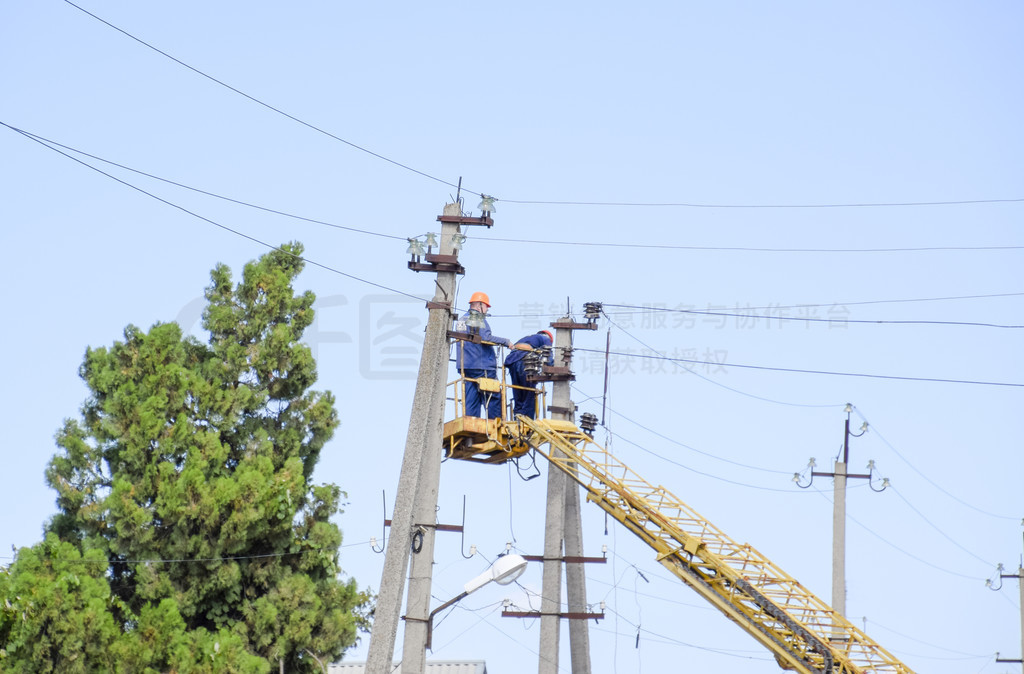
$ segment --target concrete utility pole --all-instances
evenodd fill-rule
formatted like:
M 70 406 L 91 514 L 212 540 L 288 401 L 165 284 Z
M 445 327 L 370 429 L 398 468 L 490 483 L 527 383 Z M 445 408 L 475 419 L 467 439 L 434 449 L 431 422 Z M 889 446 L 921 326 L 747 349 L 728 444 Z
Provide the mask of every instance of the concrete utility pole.
M 1001 589 L 1003 579 L 1017 578 L 1019 583 L 1020 599 L 1020 607 L 1021 615 L 1020 619 L 1021 635 L 1021 649 L 1022 657 L 1015 659 L 1008 659 L 1000 658 L 997 651 L 996 658 L 997 663 L 1021 663 L 1024 671 L 1024 557 L 1022 557 L 1022 561 L 1017 574 L 1002 574 L 1003 567 L 1001 563 L 998 568 L 1000 581 L 999 586 L 993 589 Z M 986 581 L 986 585 L 991 586 L 991 581 Z
M 554 674 L 558 673 L 558 659 L 561 613 L 561 577 L 563 561 L 563 543 L 565 556 L 581 558 L 583 554 L 579 488 L 561 469 L 549 464 L 542 587 L 539 674 Z M 589 626 L 585 620 L 571 620 L 570 625 L 570 647 L 573 674 L 590 674 Z M 569 612 L 582 612 L 586 611 L 585 573 L 582 563 L 565 563 Z M 567 377 L 553 381 L 551 409 L 551 419 L 574 421 L 575 406 L 571 399 L 571 378 Z M 555 328 L 555 367 L 563 367 L 568 373 L 571 362 L 573 322 L 568 316 L 551 325 Z M 562 452 L 558 448 L 552 447 L 553 454 Z
M 867 432 L 867 422 L 863 424 L 859 433 L 850 433 L 850 415 L 854 407 L 848 403 L 845 408 L 846 415 L 844 441 L 842 455 L 835 463 L 833 473 L 812 472 L 812 481 L 814 476 L 834 477 L 833 518 L 833 558 L 832 581 L 832 607 L 838 615 L 846 617 L 845 549 L 846 535 L 846 491 L 848 478 L 872 479 L 873 474 L 847 474 L 849 459 L 849 437 L 860 437 Z M 875 491 L 883 491 L 888 484 L 888 480 L 884 480 L 882 489 Z M 874 464 L 870 461 L 869 466 Z
M 416 257 L 408 266 L 417 271 L 435 271 L 437 275 L 435 296 L 427 305 L 429 314 L 405 449 L 368 651 L 366 670 L 367 674 L 390 674 L 403 598 L 405 576 L 412 553 L 402 667 L 404 674 L 421 674 L 425 666 L 425 649 L 430 598 L 437 497 L 439 487 L 445 390 L 449 354 L 447 332 L 451 325 L 456 274 L 463 273 L 453 244 L 461 234 L 460 224 L 491 224 L 487 217 L 463 218 L 459 202 L 445 205 L 438 255 L 427 254 L 425 264 Z

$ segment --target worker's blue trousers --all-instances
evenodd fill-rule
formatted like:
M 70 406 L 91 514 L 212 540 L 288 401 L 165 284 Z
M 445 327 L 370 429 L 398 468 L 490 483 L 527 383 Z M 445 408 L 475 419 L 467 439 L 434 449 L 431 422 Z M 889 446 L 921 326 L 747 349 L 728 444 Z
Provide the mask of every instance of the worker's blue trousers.
M 466 369 L 461 371 L 462 376 L 466 378 L 465 385 L 465 416 L 480 417 L 481 408 L 486 405 L 488 419 L 501 418 L 501 398 L 500 393 L 482 392 L 476 382 L 468 379 L 486 378 L 497 379 L 496 369 Z
M 536 414 L 536 385 L 532 382 L 527 381 L 525 359 L 521 359 L 505 366 L 509 371 L 511 383 L 516 388 L 512 388 L 514 404 L 513 415 L 524 415 L 532 419 Z M 527 387 L 531 390 L 523 390 Z

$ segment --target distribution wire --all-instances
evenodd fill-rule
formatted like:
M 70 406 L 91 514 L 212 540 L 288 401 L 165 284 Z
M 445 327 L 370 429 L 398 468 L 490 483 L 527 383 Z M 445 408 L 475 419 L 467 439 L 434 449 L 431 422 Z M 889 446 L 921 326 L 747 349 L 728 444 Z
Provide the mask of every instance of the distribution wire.
M 1022 250 L 1024 246 L 971 246 L 883 248 L 845 249 L 804 248 L 777 248 L 708 246 L 604 242 L 524 239 L 489 237 L 475 237 L 482 241 L 552 245 L 648 249 L 735 252 L 809 253 L 878 253 L 911 252 L 985 251 L 1002 250 Z
M 0 125 L 10 129 L 37 143 L 113 180 L 161 202 L 226 231 L 256 243 L 269 249 L 287 254 L 302 260 L 306 263 L 359 282 L 393 293 L 405 296 L 420 301 L 427 301 L 421 297 L 365 279 L 318 262 L 302 256 L 298 256 L 279 247 L 205 217 L 121 179 L 40 140 L 12 126 L 0 121 Z
M 600 243 L 581 241 L 552 241 L 482 237 L 474 237 L 475 241 L 511 242 L 544 245 L 598 246 L 611 247 L 719 251 L 813 253 L 873 253 L 896 252 L 949 251 L 1011 250 L 1024 249 L 1024 246 L 950 247 L 855 249 L 786 249 L 745 247 L 683 246 L 656 244 L 636 244 Z M 351 227 L 295 214 L 230 197 L 179 182 L 93 154 L 28 131 L 8 125 L 24 134 L 49 144 L 109 165 L 184 189 L 232 203 L 281 216 L 348 231 L 397 240 L 408 240 L 406 237 Z M 840 303 L 844 306 L 848 305 L 906 301 L 926 301 L 922 300 L 882 300 L 871 302 Z M 804 304 L 791 307 L 764 307 L 770 309 L 805 308 L 830 305 Z M 974 298 L 1020 295 L 1024 293 L 1008 293 L 1010 294 L 970 296 Z M 958 298 L 939 298 L 944 299 L 962 299 Z
M 755 395 L 726 385 L 704 376 L 689 368 L 683 368 L 688 372 L 707 382 L 741 395 L 765 402 L 796 407 L 820 408 L 827 407 L 838 407 L 838 404 L 806 404 L 786 402 Z M 688 361 L 681 359 L 673 359 L 665 356 L 613 321 L 606 313 L 605 315 L 610 324 L 657 355 L 650 357 L 670 361 L 677 360 L 681 362 L 687 362 L 699 364 L 720 365 L 706 361 Z M 612 352 L 600 351 L 578 347 L 574 349 L 583 352 L 603 353 L 610 356 Z M 622 354 L 616 353 L 615 355 L 633 356 L 638 354 Z
M 994 518 L 1008 520 L 1019 520 L 1020 516 L 1008 516 L 990 512 L 977 507 L 963 500 L 942 487 L 926 475 L 912 463 L 890 443 L 874 424 L 870 422 L 855 405 L 854 410 L 864 423 L 869 423 L 873 436 L 877 436 L 891 451 L 912 469 L 921 477 L 938 490 L 950 498 L 967 507 L 977 512 Z
M 730 464 L 748 469 L 771 473 L 789 475 L 790 472 L 746 464 L 723 457 L 710 452 L 703 451 L 674 439 L 624 415 L 620 412 L 609 407 L 608 411 L 620 418 L 660 438 L 701 455 Z M 573 383 L 572 388 L 586 396 L 585 392 Z M 636 444 L 617 434 L 611 433 L 631 444 Z M 593 400 L 598 397 L 591 396 L 582 401 Z
M 675 207 L 717 209 L 828 209 L 851 208 L 901 207 L 942 206 L 1002 203 L 1017 203 L 1024 202 L 1024 198 L 1010 198 L 931 201 L 888 202 L 840 203 L 814 204 L 722 204 L 683 202 L 614 202 L 592 201 L 554 201 L 499 199 L 494 201 L 526 205 L 606 206 L 623 207 Z
M 962 573 L 941 567 L 913 554 L 905 549 L 905 546 L 898 545 L 891 542 L 866 525 L 861 522 L 847 512 L 847 519 L 853 522 L 880 541 L 892 548 L 918 562 L 939 571 L 946 573 L 950 575 L 975 581 L 983 581 L 983 578 Z M 813 490 L 832 505 L 833 500 L 823 491 L 815 487 Z
M 349 231 L 404 241 L 404 237 L 350 227 L 297 215 L 235 199 L 166 179 L 77 149 L 0 121 L 0 124 L 56 151 L 55 146 L 140 175 L 209 196 L 282 216 Z M 1004 328 L 1022 328 L 1022 325 L 1007 325 L 973 322 L 935 321 L 915 321 L 861 320 L 843 319 L 843 323 L 892 324 L 925 324 L 958 325 Z M 65 153 L 61 154 L 126 185 L 217 226 L 266 246 L 273 248 L 273 246 L 196 214 L 102 171 Z M 729 317 L 753 317 L 744 314 L 619 304 L 608 304 L 604 306 L 632 309 Z M 930 301 L 950 299 L 969 299 L 1012 296 L 1017 296 L 1024 293 L 1005 293 L 994 295 L 983 295 L 945 298 L 929 298 L 917 300 L 882 300 L 852 303 L 842 305 L 890 302 Z M 833 323 L 833 319 L 776 316 L 777 320 Z M 357 277 L 349 277 L 406 296 L 421 299 L 407 293 L 381 286 Z M 309 263 L 343 275 L 347 274 L 307 259 Z M 825 305 L 796 305 L 796 308 L 820 306 Z M 775 307 L 779 309 L 790 307 Z
M 1024 387 L 1024 383 L 921 377 L 860 373 L 765 366 L 669 357 L 656 352 L 652 354 L 642 354 L 622 352 L 610 352 L 614 355 L 629 358 L 659 360 L 680 363 L 703 365 L 713 365 L 719 367 L 732 367 L 757 370 L 834 376 L 867 378 L 888 380 L 905 381 L 1011 387 Z M 735 392 L 765 401 L 789 405 L 794 404 L 758 397 L 708 380 Z M 574 347 L 575 351 L 605 354 L 605 352 L 599 350 Z M 806 407 L 835 406 L 833 405 L 795 405 Z M 687 371 L 704 378 L 691 370 Z
M 762 316 L 740 313 L 659 307 L 605 303 L 603 307 L 634 309 L 655 312 L 678 313 L 711 316 L 763 319 L 770 320 L 827 323 L 831 324 L 836 323 L 907 325 L 942 325 L 1022 329 L 1024 325 L 1002 324 L 975 322 L 941 321 L 925 320 L 858 320 L 845 318 L 841 319 L 827 319 L 804 317 L 774 316 Z
M 961 550 L 987 566 L 991 566 L 990 562 L 982 558 L 961 544 L 954 538 L 943 531 L 929 519 L 903 495 L 903 494 L 891 484 L 888 485 L 905 504 L 926 523 L 948 541 Z
M 839 376 L 849 376 L 901 380 L 1020 387 L 1024 384 L 1012 383 L 908 377 L 870 374 L 807 370 L 729 363 L 714 363 L 690 359 L 671 358 L 660 354 L 656 357 L 642 354 L 628 354 L 615 352 L 619 356 L 661 359 L 672 362 L 684 362 L 694 364 L 712 364 L 724 367 L 729 367 Z M 66 153 L 29 133 L 0 121 L 0 125 L 10 129 L 68 158 L 128 187 L 224 230 L 273 250 L 287 252 L 278 247 L 200 215 L 119 178 Z M 421 297 L 359 277 L 307 258 L 300 257 L 307 263 L 374 287 L 418 300 L 424 300 Z M 795 404 L 763 398 L 742 392 L 688 370 L 700 378 L 733 391 L 759 399 L 789 405 Z M 640 340 L 612 322 L 616 327 L 635 339 Z M 595 350 L 579 348 L 580 351 L 596 352 Z
M 340 137 L 260 100 L 192 66 L 148 43 L 68 0 L 64 1 L 80 11 L 135 41 L 199 75 L 255 103 L 306 127 L 360 151 L 404 169 L 451 187 L 459 189 L 459 185 L 421 171 L 377 153 Z M 463 190 L 479 196 L 479 193 L 461 188 Z
M 9 128 L 41 142 L 52 145 L 106 164 L 184 189 L 229 202 L 281 216 L 304 221 L 332 228 L 397 240 L 408 241 L 407 237 L 392 235 L 374 231 L 345 226 L 325 221 L 293 214 L 222 195 L 165 178 L 92 154 L 10 125 L 0 122 Z
M 803 209 L 942 206 L 979 204 L 1018 203 L 1024 202 L 1024 198 L 1010 198 L 928 201 L 811 204 L 713 204 L 682 202 L 630 202 L 558 201 L 494 199 L 510 204 L 531 205 L 609 206 L 622 207 L 675 207 L 717 209 Z M 197 74 L 263 107 L 330 138 L 388 163 L 445 185 L 482 197 L 480 193 L 414 168 L 349 141 L 286 112 L 192 66 L 74 3 L 69 0 L 63 0 L 69 5 L 140 44 L 152 50 Z

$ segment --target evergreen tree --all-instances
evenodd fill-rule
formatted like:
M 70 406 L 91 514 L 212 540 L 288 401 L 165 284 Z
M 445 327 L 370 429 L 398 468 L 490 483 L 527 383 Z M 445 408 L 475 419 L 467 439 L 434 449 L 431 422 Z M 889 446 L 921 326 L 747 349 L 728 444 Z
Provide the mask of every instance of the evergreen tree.
M 303 267 L 300 244 L 289 244 L 246 265 L 241 282 L 233 288 L 230 269 L 220 264 L 213 270 L 202 324 L 211 336 L 208 345 L 183 335 L 177 323 L 155 324 L 147 333 L 131 325 L 111 348 L 88 349 L 80 373 L 91 391 L 79 420 L 67 420 L 57 435 L 58 452 L 47 467 L 47 483 L 57 491 L 58 514 L 49 522 L 46 540 L 31 551 L 22 551 L 6 575 L 0 575 L 0 591 L 11 606 L 31 600 L 36 611 L 58 611 L 61 600 L 77 615 L 96 611 L 74 638 L 105 645 L 100 655 L 61 636 L 55 625 L 30 615 L 23 620 L 9 606 L 0 617 L 0 670 L 36 660 L 41 634 L 82 661 L 75 670 L 47 661 L 60 671 L 108 671 L 111 655 L 119 671 L 266 671 L 283 661 L 288 672 L 320 671 L 315 659 L 337 659 L 367 627 L 368 595 L 339 579 L 338 554 L 342 534 L 329 518 L 339 510 L 342 493 L 336 485 L 310 482 L 321 451 L 339 422 L 331 393 L 310 391 L 317 374 L 310 350 L 298 341 L 313 319 L 313 293 L 295 294 L 291 283 Z M 79 591 L 67 586 L 67 601 L 39 588 L 70 573 L 90 582 Z

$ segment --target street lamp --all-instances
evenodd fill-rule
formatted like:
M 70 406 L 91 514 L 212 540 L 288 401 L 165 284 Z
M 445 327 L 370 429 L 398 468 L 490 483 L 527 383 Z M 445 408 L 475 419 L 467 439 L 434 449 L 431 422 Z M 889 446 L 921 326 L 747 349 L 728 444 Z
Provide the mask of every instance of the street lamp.
M 507 585 L 513 582 L 522 575 L 526 568 L 527 562 L 523 557 L 517 554 L 507 554 L 498 558 L 487 570 L 464 585 L 464 591 L 460 594 L 439 606 L 430 613 L 428 619 L 426 641 L 425 647 L 431 650 L 432 638 L 432 625 L 434 616 L 439 612 L 451 606 L 492 581 L 500 585 Z

